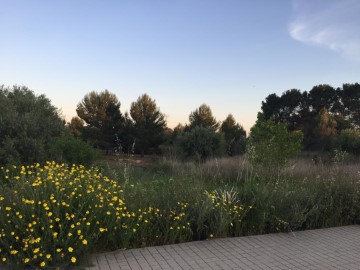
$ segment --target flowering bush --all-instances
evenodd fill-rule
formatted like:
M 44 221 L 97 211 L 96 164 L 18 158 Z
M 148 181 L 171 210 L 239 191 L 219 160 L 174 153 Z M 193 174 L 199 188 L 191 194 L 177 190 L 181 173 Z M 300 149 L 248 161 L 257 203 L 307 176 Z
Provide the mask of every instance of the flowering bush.
M 186 219 L 186 203 L 179 202 L 177 208 L 161 210 L 150 207 L 144 209 L 128 210 L 123 197 L 123 190 L 116 181 L 111 180 L 105 176 L 97 169 L 86 169 L 80 165 L 69 166 L 48 161 L 44 167 L 39 164 L 28 166 L 5 168 L 1 168 L 0 175 L 0 217 L 0 262 L 15 265 L 26 265 L 36 267 L 63 266 L 76 264 L 85 253 L 97 249 L 108 249 L 130 247 L 137 247 L 146 245 L 172 243 L 190 240 L 192 235 L 190 224 Z
M 3 182 L 0 188 L 0 221 L 2 225 L 0 233 L 0 261 L 15 264 L 21 264 L 39 267 L 73 264 L 78 261 L 78 257 L 82 255 L 104 234 L 110 230 L 116 228 L 123 216 L 128 215 L 122 196 L 123 191 L 117 183 L 104 176 L 97 170 L 87 170 L 82 166 L 74 165 L 70 167 L 65 165 L 48 162 L 45 166 L 35 165 L 18 168 L 14 165 L 11 170 L 2 168 L 3 176 Z

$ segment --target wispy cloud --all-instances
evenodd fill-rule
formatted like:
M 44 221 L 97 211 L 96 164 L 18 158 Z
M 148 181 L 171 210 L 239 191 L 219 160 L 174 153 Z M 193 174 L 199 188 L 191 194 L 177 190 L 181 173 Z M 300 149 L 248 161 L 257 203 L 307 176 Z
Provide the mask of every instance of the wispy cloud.
M 360 0 L 293 0 L 293 19 L 289 26 L 289 32 L 292 38 L 303 43 L 325 47 L 339 53 L 345 57 L 356 61 L 360 61 Z

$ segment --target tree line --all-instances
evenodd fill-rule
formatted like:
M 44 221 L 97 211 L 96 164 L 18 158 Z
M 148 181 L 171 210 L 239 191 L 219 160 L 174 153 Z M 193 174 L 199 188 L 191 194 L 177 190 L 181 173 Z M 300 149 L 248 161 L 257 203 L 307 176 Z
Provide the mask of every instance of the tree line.
M 304 137 L 303 147 L 305 150 L 320 151 L 325 151 L 333 150 L 337 148 L 355 153 L 360 155 L 360 86 L 357 82 L 353 84 L 343 84 L 342 88 L 333 88 L 332 86 L 325 84 L 315 86 L 309 91 L 302 92 L 297 89 L 293 89 L 286 91 L 280 96 L 273 94 L 268 95 L 262 103 L 261 111 L 258 115 L 258 119 L 273 120 L 277 123 L 285 123 L 289 131 L 299 131 L 303 133 Z
M 122 113 L 120 109 L 121 104 L 116 95 L 106 90 L 101 92 L 94 91 L 85 95 L 76 108 L 77 115 L 67 124 L 62 118 L 59 112 L 43 94 L 38 96 L 25 86 L 4 87 L 0 85 L 0 164 L 41 162 L 47 159 L 63 160 L 69 162 L 89 163 L 99 154 L 94 148 L 109 154 L 116 152 L 146 154 L 174 153 L 185 158 L 192 157 L 203 159 L 213 156 L 236 155 L 251 151 L 256 147 L 263 150 L 264 155 L 274 154 L 268 146 L 277 141 L 282 153 L 287 149 L 291 149 L 291 145 L 286 146 L 286 140 L 290 141 L 306 150 L 319 151 L 343 150 L 360 155 L 360 84 L 346 84 L 336 89 L 328 85 L 316 85 L 309 92 L 296 89 L 285 91 L 282 95 L 272 94 L 268 95 L 263 102 L 257 120 L 248 138 L 243 127 L 229 114 L 225 120 L 219 121 L 214 117 L 211 108 L 204 103 L 189 114 L 188 123 L 184 125 L 179 124 L 173 130 L 167 127 L 166 118 L 150 95 L 144 94 L 131 104 L 129 112 Z
M 186 156 L 192 156 L 196 155 L 201 158 L 205 158 L 219 152 L 220 143 L 223 142 L 226 152 L 230 155 L 240 154 L 245 151 L 246 132 L 241 125 L 237 123 L 231 114 L 222 122 L 218 122 L 213 115 L 209 105 L 203 104 L 189 114 L 189 124 L 183 126 L 180 124 L 172 130 L 167 127 L 165 116 L 156 105 L 156 101 L 145 94 L 141 95 L 137 100 L 131 103 L 130 111 L 122 114 L 120 110 L 120 103 L 115 94 L 106 90 L 100 93 L 93 91 L 88 94 L 78 103 L 76 111 L 78 116 L 72 118 L 68 126 L 71 133 L 76 137 L 80 137 L 96 147 L 103 150 L 108 154 L 114 150 L 124 153 L 130 153 L 134 152 L 142 155 L 147 154 L 159 153 L 163 150 L 170 147 L 176 147 Z

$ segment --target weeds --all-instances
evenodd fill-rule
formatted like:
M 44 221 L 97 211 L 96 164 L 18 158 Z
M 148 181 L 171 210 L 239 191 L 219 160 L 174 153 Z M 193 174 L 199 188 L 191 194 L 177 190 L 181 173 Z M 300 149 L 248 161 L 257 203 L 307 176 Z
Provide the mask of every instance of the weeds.
M 342 159 L 333 163 L 317 165 L 304 159 L 293 160 L 291 167 L 284 168 L 276 177 L 271 173 L 259 172 L 251 166 L 244 157 L 210 160 L 203 163 L 184 163 L 163 160 L 142 166 L 135 165 L 130 158 L 123 164 L 119 155 L 117 160 L 107 160 L 107 166 L 101 165 L 102 169 L 89 169 L 76 165 L 69 166 L 53 163 L 23 167 L 1 168 L 0 173 L 0 221 L 3 225 L 0 232 L 0 259 L 3 263 L 41 267 L 76 264 L 84 254 L 97 250 L 110 250 L 120 248 L 130 248 L 173 243 L 219 237 L 259 234 L 274 232 L 283 232 L 352 224 L 360 219 L 360 172 L 358 164 L 346 164 Z

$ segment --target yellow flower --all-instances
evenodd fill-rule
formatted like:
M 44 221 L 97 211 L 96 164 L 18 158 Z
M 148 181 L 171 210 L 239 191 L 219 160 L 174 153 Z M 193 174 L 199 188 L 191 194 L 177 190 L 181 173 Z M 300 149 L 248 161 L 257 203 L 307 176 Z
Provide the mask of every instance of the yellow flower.
M 85 238 L 83 241 L 82 239 L 82 243 L 85 245 L 87 245 L 87 240 Z
M 58 248 L 57 247 L 56 252 L 60 253 L 62 250 L 63 249 Z
M 34 253 L 38 253 L 40 249 L 39 248 L 35 248 L 33 252 Z
M 14 255 L 18 253 L 18 251 L 16 250 L 12 250 L 11 249 L 10 254 Z
M 46 258 L 49 259 L 51 258 L 51 254 L 46 254 Z
M 2 259 L 3 263 L 4 262 L 7 260 L 4 256 Z
M 29 258 L 25 258 L 24 261 L 24 263 L 27 263 L 31 260 Z
M 73 248 L 71 247 L 69 247 L 68 250 L 70 253 L 73 252 Z
M 72 263 L 76 263 L 76 258 L 74 257 L 72 257 L 71 260 Z
M 40 263 L 41 268 L 42 267 L 45 267 L 46 263 L 44 261 Z

